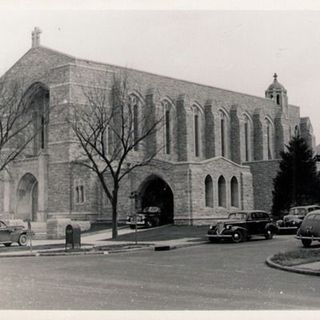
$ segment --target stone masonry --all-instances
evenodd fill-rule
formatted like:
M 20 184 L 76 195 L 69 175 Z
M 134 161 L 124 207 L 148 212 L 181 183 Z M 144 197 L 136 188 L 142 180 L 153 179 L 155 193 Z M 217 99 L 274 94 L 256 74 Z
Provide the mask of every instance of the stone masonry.
M 140 113 L 147 107 L 154 117 L 165 112 L 164 104 L 169 111 L 170 127 L 170 152 L 160 151 L 152 165 L 132 172 L 121 184 L 119 199 L 119 216 L 122 221 L 134 207 L 128 196 L 133 191 L 143 191 L 155 181 L 162 181 L 165 187 L 171 190 L 173 197 L 173 222 L 177 224 L 203 224 L 225 215 L 231 210 L 250 209 L 256 208 L 270 211 L 272 198 L 272 180 L 277 171 L 279 154 L 294 133 L 298 130 L 313 144 L 312 126 L 308 118 L 300 118 L 299 107 L 288 104 L 287 90 L 278 82 L 276 74 L 264 97 L 258 97 L 144 72 L 76 58 L 40 45 L 40 38 L 34 36 L 33 47 L 11 67 L 3 77 L 23 82 L 26 93 L 32 88 L 36 88 L 37 95 L 31 96 L 31 103 L 42 108 L 50 108 L 49 122 L 45 129 L 44 140 L 39 148 L 36 142 L 19 159 L 12 163 L 0 186 L 0 212 L 11 217 L 41 221 L 56 217 L 92 221 L 99 219 L 111 220 L 111 207 L 96 177 L 86 169 L 73 163 L 77 142 L 66 119 L 71 108 L 87 104 L 83 88 L 99 87 L 103 82 L 111 83 L 113 75 L 123 71 L 127 72 L 131 94 L 139 101 Z M 165 126 L 146 142 L 146 146 L 133 153 L 128 161 L 140 157 L 166 142 Z

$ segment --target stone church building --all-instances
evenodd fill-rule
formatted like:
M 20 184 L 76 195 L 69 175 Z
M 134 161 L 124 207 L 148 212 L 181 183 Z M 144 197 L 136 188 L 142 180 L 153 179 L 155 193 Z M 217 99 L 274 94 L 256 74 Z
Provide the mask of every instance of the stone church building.
M 275 74 L 272 82 L 266 90 L 264 98 L 130 69 L 128 77 L 133 78 L 131 92 L 132 100 L 139 110 L 139 105 L 154 106 L 155 112 L 163 113 L 165 125 L 156 133 L 152 143 L 165 146 L 150 166 L 135 170 L 121 182 L 119 198 L 119 221 L 123 220 L 134 206 L 128 195 L 133 191 L 140 192 L 142 199 L 142 206 L 157 205 L 161 207 L 169 222 L 180 224 L 202 224 L 224 215 L 231 210 L 254 209 L 270 210 L 272 202 L 272 181 L 278 169 L 279 153 L 295 132 L 299 131 L 312 145 L 314 141 L 310 119 L 300 117 L 299 107 L 289 104 L 287 91 Z M 73 166 L 74 152 L 77 142 L 66 119 L 71 107 L 85 103 L 81 87 L 95 85 L 97 79 L 107 78 L 125 69 L 117 66 L 80 59 L 40 45 L 40 33 L 37 28 L 33 31 L 32 46 L 4 75 L 9 79 L 24 79 L 26 93 L 31 92 L 30 102 L 41 117 L 41 110 L 51 109 L 48 124 L 43 125 L 42 133 L 35 138 L 32 145 L 17 159 L 11 163 L 0 184 L 0 211 L 2 215 L 27 220 L 44 222 L 51 218 L 69 218 L 77 220 L 111 220 L 111 207 L 95 175 L 83 167 Z M 140 157 L 144 151 L 139 149 L 133 156 Z

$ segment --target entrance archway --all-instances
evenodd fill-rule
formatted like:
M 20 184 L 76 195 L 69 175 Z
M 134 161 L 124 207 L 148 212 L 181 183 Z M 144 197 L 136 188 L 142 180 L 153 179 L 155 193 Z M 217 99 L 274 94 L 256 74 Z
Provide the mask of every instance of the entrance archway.
M 140 189 L 141 199 L 141 205 L 142 209 L 146 207 L 153 206 L 159 207 L 161 210 L 161 224 L 166 224 L 173 223 L 174 217 L 174 202 L 173 193 L 170 187 L 164 180 L 157 176 L 153 175 L 146 179 L 146 180 L 142 185 Z
M 17 191 L 16 215 L 17 218 L 24 220 L 29 219 L 32 221 L 37 221 L 38 201 L 38 182 L 36 178 L 31 174 L 27 172 L 21 179 L 18 186 Z

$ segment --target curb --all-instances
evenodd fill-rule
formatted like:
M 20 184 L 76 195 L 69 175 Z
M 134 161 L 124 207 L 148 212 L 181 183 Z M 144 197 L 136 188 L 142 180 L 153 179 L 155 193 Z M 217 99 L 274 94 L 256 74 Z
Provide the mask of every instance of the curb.
M 0 254 L 0 258 L 28 257 L 51 256 L 69 256 L 92 255 L 102 255 L 122 253 L 133 252 L 145 250 L 164 251 L 200 245 L 208 242 L 204 240 L 196 243 L 186 243 L 170 245 L 161 245 L 149 246 L 138 248 L 124 249 L 105 251 L 98 251 L 100 250 L 92 251 L 66 252 L 65 251 L 57 252 L 43 252 L 39 251 L 27 252 L 19 254 L 20 253 L 4 254 Z M 99 248 L 98 246 L 94 248 Z
M 313 270 L 309 269 L 305 269 L 297 267 L 295 267 L 283 266 L 279 264 L 274 262 L 271 260 L 273 256 L 274 255 L 270 256 L 266 259 L 265 263 L 270 267 L 281 270 L 286 271 L 302 274 L 308 275 L 319 276 L 320 276 L 320 271 Z

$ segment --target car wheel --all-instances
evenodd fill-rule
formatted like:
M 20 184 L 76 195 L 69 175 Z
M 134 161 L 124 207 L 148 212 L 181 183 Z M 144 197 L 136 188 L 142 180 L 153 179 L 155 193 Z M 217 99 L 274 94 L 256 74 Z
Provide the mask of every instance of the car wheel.
M 310 246 L 312 242 L 312 240 L 310 239 L 303 239 L 301 240 L 303 245 L 303 246 L 307 248 L 310 247 Z
M 232 235 L 232 239 L 234 243 L 238 243 L 243 241 L 244 238 L 242 233 L 239 231 L 235 231 Z
M 265 237 L 268 241 L 268 239 L 272 239 L 274 235 L 274 232 L 270 229 L 268 229 L 266 235 L 265 233 Z
M 26 234 L 21 234 L 18 240 L 18 244 L 21 246 L 25 246 L 27 244 L 28 238 Z
M 3 244 L 7 247 L 10 247 L 12 243 L 5 243 Z

